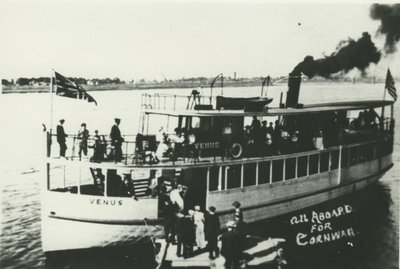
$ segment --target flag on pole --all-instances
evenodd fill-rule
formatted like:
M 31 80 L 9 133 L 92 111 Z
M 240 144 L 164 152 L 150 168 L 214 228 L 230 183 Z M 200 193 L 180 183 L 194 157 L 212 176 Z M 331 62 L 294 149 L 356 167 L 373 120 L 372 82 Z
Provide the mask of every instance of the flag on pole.
M 389 69 L 388 68 L 386 79 L 385 85 L 385 89 L 387 89 L 389 94 L 393 97 L 396 102 L 397 98 L 397 95 L 394 80 Z
M 56 72 L 55 73 L 55 84 L 54 82 L 56 96 L 57 95 L 71 98 L 87 100 L 89 102 L 93 102 L 97 105 L 96 101 L 91 95 L 87 93 L 85 89 L 76 83 L 73 82 L 68 79 L 60 74 Z

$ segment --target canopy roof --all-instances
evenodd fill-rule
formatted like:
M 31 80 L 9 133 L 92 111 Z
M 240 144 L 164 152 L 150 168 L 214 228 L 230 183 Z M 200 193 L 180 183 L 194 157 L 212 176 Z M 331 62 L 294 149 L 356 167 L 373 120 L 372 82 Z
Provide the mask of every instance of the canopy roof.
M 253 116 L 268 116 L 291 115 L 311 113 L 316 113 L 333 111 L 354 110 L 360 110 L 385 106 L 392 105 L 395 101 L 381 100 L 371 100 L 369 101 L 336 102 L 305 105 L 301 108 L 269 108 L 265 111 L 257 112 L 246 112 L 243 110 L 175 110 L 154 110 L 148 109 L 144 111 L 147 114 L 174 116 L 176 117 L 181 116 L 206 117 L 227 117 L 236 116 L 240 117 Z

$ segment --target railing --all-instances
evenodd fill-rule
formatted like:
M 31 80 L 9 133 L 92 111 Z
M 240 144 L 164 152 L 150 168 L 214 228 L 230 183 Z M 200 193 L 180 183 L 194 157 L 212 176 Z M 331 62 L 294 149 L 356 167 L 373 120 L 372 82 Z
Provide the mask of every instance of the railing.
M 393 150 L 393 137 L 389 137 L 389 139 L 381 141 L 374 141 L 334 147 L 320 151 L 315 151 L 286 155 L 258 159 L 244 160 L 240 162 L 220 165 L 207 168 L 208 191 L 217 191 L 254 186 L 297 179 L 338 169 L 337 179 L 339 184 L 341 179 L 340 170 L 345 169 L 351 166 L 371 161 L 390 154 Z

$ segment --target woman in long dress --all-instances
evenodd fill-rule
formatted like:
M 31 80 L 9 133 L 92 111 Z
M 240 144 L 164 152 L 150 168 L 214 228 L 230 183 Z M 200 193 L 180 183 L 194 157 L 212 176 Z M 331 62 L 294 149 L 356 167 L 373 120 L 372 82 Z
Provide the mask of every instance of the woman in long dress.
M 194 218 L 194 222 L 196 229 L 195 234 L 196 232 L 196 244 L 199 249 L 202 249 L 206 247 L 205 237 L 204 232 L 204 222 L 205 220 L 204 215 L 205 214 L 200 211 L 200 206 L 196 205 L 195 207 Z

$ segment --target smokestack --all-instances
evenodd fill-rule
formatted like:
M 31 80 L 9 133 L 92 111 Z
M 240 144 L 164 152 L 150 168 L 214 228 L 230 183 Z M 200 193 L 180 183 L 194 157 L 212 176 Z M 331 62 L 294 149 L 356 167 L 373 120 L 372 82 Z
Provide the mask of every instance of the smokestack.
M 298 103 L 300 87 L 301 79 L 301 73 L 293 72 L 291 73 L 289 73 L 288 86 L 289 89 L 288 90 L 286 98 L 286 107 L 296 107 L 296 106 Z

